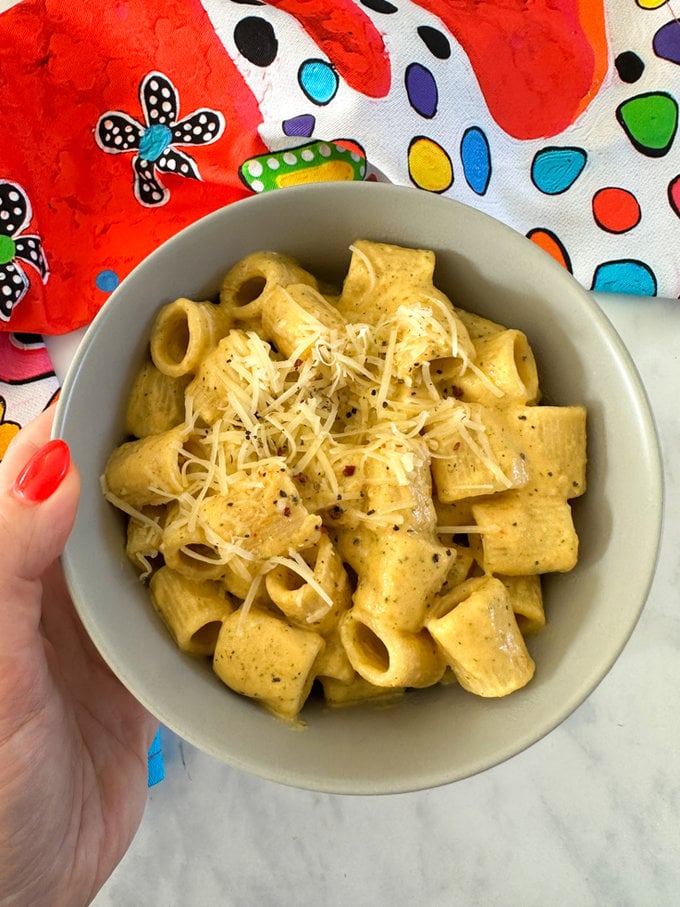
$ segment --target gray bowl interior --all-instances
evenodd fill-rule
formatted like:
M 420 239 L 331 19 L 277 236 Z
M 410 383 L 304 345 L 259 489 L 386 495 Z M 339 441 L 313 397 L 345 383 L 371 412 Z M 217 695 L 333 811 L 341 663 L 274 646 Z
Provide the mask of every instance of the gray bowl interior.
M 651 583 L 660 533 L 662 490 L 658 445 L 645 393 L 626 350 L 601 310 L 565 271 L 523 237 L 472 209 L 421 191 L 376 184 L 332 184 L 301 187 L 254 197 L 202 219 L 157 250 L 116 290 L 89 329 L 68 374 L 58 408 L 55 432 L 67 440 L 82 476 L 83 490 L 77 521 L 63 557 L 67 578 L 79 615 L 100 652 L 120 679 L 164 724 L 196 746 L 231 765 L 286 784 L 328 792 L 363 794 L 416 790 L 454 781 L 491 767 L 527 747 L 555 727 L 585 699 L 611 667 L 634 628 Z M 334 712 L 316 704 L 305 710 L 306 727 L 296 732 L 220 684 L 206 665 L 179 653 L 150 606 L 148 594 L 124 556 L 121 517 L 99 495 L 99 477 L 110 450 L 122 439 L 124 403 L 133 375 L 144 354 L 151 324 L 159 306 L 181 295 L 197 299 L 213 297 L 226 268 L 248 253 L 262 248 L 286 252 L 325 277 L 338 282 L 347 268 L 350 243 L 359 238 L 430 248 L 437 252 L 436 282 L 456 304 L 525 331 L 536 354 L 544 391 L 552 403 L 585 403 L 589 412 L 589 491 L 573 507 L 581 542 L 578 568 L 546 581 L 547 628 L 529 643 L 538 668 L 532 684 L 504 700 L 482 700 L 451 686 L 412 693 L 398 707 L 362 707 Z

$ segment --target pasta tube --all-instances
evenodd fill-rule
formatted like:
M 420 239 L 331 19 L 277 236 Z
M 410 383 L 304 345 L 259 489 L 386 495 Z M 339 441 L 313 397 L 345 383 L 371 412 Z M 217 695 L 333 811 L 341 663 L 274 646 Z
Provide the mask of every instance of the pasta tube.
M 340 626 L 341 639 L 353 668 L 366 680 L 375 686 L 396 687 L 426 687 L 438 683 L 444 672 L 445 662 L 428 632 L 409 633 L 395 628 L 367 614 L 359 612 L 355 608 L 342 618 Z
M 130 396 L 126 416 L 126 428 L 129 434 L 141 439 L 151 435 L 159 434 L 170 430 L 183 422 L 185 414 L 185 390 L 188 379 L 176 379 L 162 373 L 149 360 L 141 368 L 136 376 Z
M 273 252 L 256 252 L 247 256 L 232 267 L 224 278 L 220 293 L 220 304 L 224 311 L 237 320 L 244 321 L 261 318 L 264 298 L 272 288 L 297 284 L 306 284 L 314 288 L 318 286 L 316 278 L 299 265 L 295 260 L 285 255 Z
M 314 663 L 325 645 L 322 637 L 313 631 L 292 627 L 279 617 L 260 609 L 251 608 L 246 614 L 238 610 L 224 620 L 216 645 L 213 662 L 213 669 L 223 682 L 235 691 L 260 701 L 277 716 L 291 720 L 297 716 L 309 693 L 314 679 Z
M 273 603 L 283 612 L 293 625 L 316 629 L 323 634 L 329 632 L 337 622 L 340 614 L 349 608 L 352 602 L 348 577 L 341 560 L 328 535 L 323 534 L 314 549 L 304 553 L 310 565 L 308 578 L 287 564 L 277 564 L 265 577 L 266 590 Z
M 160 372 L 171 377 L 178 378 L 195 372 L 206 355 L 229 330 L 232 320 L 228 312 L 221 306 L 208 302 L 197 302 L 184 298 L 180 298 L 163 307 L 155 319 L 151 332 L 150 347 L 152 360 Z
M 212 655 L 222 623 L 234 610 L 234 605 L 220 584 L 212 582 L 195 582 L 163 566 L 151 577 L 150 588 L 153 604 L 181 650 L 191 655 L 204 656 Z
M 138 509 L 149 504 L 163 504 L 184 491 L 184 481 L 181 471 L 183 460 L 182 450 L 186 434 L 184 426 L 180 425 L 170 430 L 138 440 L 127 442 L 115 449 L 109 458 L 104 471 L 105 488 L 108 493 Z
M 526 685 L 533 676 L 535 667 L 516 622 L 506 588 L 501 581 L 493 577 L 486 577 L 477 582 L 472 580 L 462 586 L 459 594 L 449 596 L 440 603 L 439 616 L 428 621 L 427 628 L 460 683 L 466 690 L 484 697 L 502 697 Z M 464 591 L 471 591 L 468 596 L 459 600 Z

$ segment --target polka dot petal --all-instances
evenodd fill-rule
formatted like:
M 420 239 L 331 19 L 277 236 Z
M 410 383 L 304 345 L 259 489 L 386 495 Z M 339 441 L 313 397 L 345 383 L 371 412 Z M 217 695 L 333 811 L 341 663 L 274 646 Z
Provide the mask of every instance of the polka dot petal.
M 159 183 L 155 175 L 155 165 L 137 155 L 133 160 L 134 182 L 134 193 L 139 202 L 146 207 L 155 207 L 165 204 L 170 196 L 169 191 Z
M 177 118 L 179 107 L 177 92 L 171 81 L 163 74 L 159 72 L 151 72 L 143 80 L 140 86 L 140 99 L 146 122 L 150 125 L 158 124 L 168 126 L 174 123 Z
M 17 185 L 9 181 L 0 181 L 0 233 L 10 237 L 20 232 L 30 222 L 32 215 L 30 204 L 24 191 Z
M 33 235 L 24 235 L 16 239 L 15 244 L 15 254 L 18 259 L 30 265 L 37 270 L 44 282 L 48 275 L 48 265 L 42 247 L 40 237 Z
M 20 267 L 11 262 L 0 266 L 0 320 L 8 322 L 14 309 L 27 293 L 29 286 L 28 279 Z
M 173 144 L 196 145 L 210 144 L 218 139 L 223 133 L 225 126 L 224 117 L 218 112 L 208 109 L 200 109 L 175 124 L 170 130 Z
M 198 169 L 194 161 L 188 154 L 173 148 L 168 148 L 158 160 L 156 164 L 157 169 L 166 173 L 171 173 L 188 178 L 199 180 L 201 179 Z
M 131 117 L 122 112 L 109 112 L 100 118 L 97 124 L 95 135 L 98 145 L 110 153 L 123 153 L 139 148 L 140 139 L 144 131 L 144 127 Z

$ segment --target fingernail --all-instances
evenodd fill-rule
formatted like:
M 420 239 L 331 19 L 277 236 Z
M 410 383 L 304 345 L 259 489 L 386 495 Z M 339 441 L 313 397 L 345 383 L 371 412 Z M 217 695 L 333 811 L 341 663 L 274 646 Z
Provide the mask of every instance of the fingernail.
M 43 502 L 54 493 L 68 472 L 70 464 L 70 452 L 67 444 L 62 439 L 53 439 L 38 450 L 22 469 L 17 478 L 14 485 L 14 491 L 16 495 L 28 501 L 35 502 Z

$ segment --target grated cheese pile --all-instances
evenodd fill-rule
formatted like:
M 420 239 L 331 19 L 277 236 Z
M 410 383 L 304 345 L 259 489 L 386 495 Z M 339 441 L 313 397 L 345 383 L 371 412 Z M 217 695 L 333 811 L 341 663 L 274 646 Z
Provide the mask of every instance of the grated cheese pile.
M 376 509 L 367 507 L 366 489 L 377 484 L 409 486 L 415 473 L 428 466 L 432 458 L 449 456 L 456 445 L 465 444 L 503 486 L 512 485 L 491 452 L 484 425 L 472 417 L 468 403 L 444 396 L 434 383 L 426 356 L 433 346 L 458 362 L 460 374 L 472 368 L 496 397 L 503 393 L 477 368 L 459 344 L 458 327 L 452 309 L 434 297 L 422 293 L 422 299 L 397 308 L 394 314 L 374 324 L 351 322 L 332 328 L 316 323 L 303 326 L 301 340 L 290 356 L 284 356 L 255 330 L 233 328 L 212 355 L 222 357 L 211 375 L 219 384 L 219 401 L 214 419 L 200 418 L 193 395 L 186 394 L 185 444 L 181 451 L 184 490 L 178 495 L 164 494 L 174 509 L 166 522 L 193 533 L 199 526 L 213 551 L 208 553 L 188 544 L 182 552 L 196 560 L 229 566 L 251 584 L 243 612 L 258 593 L 257 579 L 280 562 L 314 586 L 318 585 L 302 556 L 291 549 L 288 557 L 259 561 L 240 537 L 227 542 L 201 521 L 201 504 L 212 495 L 228 496 L 236 483 L 242 488 L 251 475 L 253 494 L 258 494 L 262 470 L 285 470 L 292 478 L 302 503 L 329 528 L 367 524 L 378 530 L 403 522 L 403 503 Z M 110 501 L 144 523 L 154 522 L 103 489 Z M 317 592 L 324 601 L 329 597 L 319 585 Z

